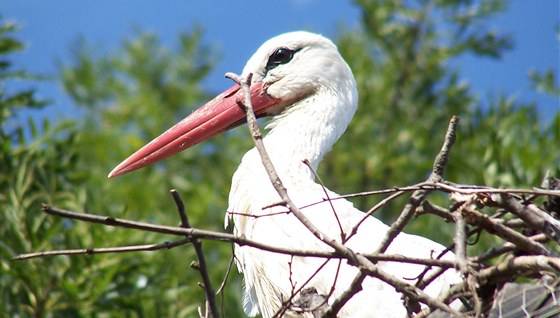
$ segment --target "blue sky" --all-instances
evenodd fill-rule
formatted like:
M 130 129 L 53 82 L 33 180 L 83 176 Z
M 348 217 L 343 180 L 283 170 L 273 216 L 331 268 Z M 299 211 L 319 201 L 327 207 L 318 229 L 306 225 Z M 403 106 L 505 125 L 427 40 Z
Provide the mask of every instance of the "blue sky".
M 16 21 L 23 26 L 17 37 L 29 46 L 24 53 L 14 56 L 14 63 L 32 72 L 48 75 L 56 73 L 56 61 L 68 59 L 71 45 L 80 35 L 96 47 L 109 52 L 118 46 L 124 37 L 135 33 L 135 27 L 158 34 L 166 44 L 174 45 L 179 31 L 187 31 L 197 24 L 205 29 L 204 41 L 218 48 L 221 59 L 213 72 L 204 84 L 209 90 L 216 91 L 229 87 L 231 83 L 223 77 L 225 71 L 240 72 L 246 61 L 264 40 L 281 33 L 301 29 L 316 32 L 335 39 L 342 28 L 350 29 L 358 26 L 359 10 L 349 1 L 320 0 L 262 1 L 250 1 L 245 3 L 238 1 L 169 1 L 121 0 L 117 1 L 99 0 L 95 1 L 55 0 L 50 1 L 32 0 L 7 1 L 0 0 L 0 12 L 6 20 Z M 539 105 L 539 113 L 544 120 L 560 110 L 558 99 L 536 93 L 531 89 L 527 76 L 529 70 L 544 71 L 553 68 L 557 77 L 560 71 L 559 42 L 555 30 L 560 23 L 560 2 L 556 0 L 513 0 L 507 12 L 490 20 L 488 25 L 500 32 L 512 34 L 515 45 L 515 49 L 507 53 L 501 61 L 476 58 L 467 55 L 453 61 L 453 66 L 460 69 L 462 80 L 469 82 L 474 91 L 483 101 L 486 97 L 503 93 L 527 102 L 536 101 Z M 40 115 L 57 116 L 68 116 L 71 109 L 69 100 L 56 83 L 40 83 L 38 87 L 39 96 L 52 100 L 54 105 Z

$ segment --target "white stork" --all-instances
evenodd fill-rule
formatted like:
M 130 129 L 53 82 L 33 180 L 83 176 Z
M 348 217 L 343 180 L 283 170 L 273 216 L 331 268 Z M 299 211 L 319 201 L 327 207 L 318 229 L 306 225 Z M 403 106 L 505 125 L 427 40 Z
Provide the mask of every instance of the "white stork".
M 314 170 L 345 130 L 356 110 L 358 96 L 353 74 L 331 41 L 319 35 L 306 32 L 293 32 L 280 35 L 265 42 L 248 61 L 241 76 L 252 74 L 251 96 L 254 110 L 258 117 L 274 116 L 266 128 L 270 130 L 263 141 L 273 164 L 286 188 L 291 199 L 322 232 L 340 241 L 365 215 L 346 200 L 323 201 L 327 193 L 331 199 L 339 196 L 315 183 L 313 173 L 303 162 L 306 158 Z M 235 250 L 237 266 L 244 275 L 244 308 L 249 317 L 260 313 L 264 317 L 272 317 L 299 287 L 314 287 L 320 295 L 328 296 L 329 304 L 347 289 L 359 270 L 343 261 L 332 259 L 323 266 L 325 259 L 284 255 L 238 245 Z M 233 177 L 225 225 L 233 221 L 233 233 L 267 244 L 288 248 L 324 251 L 333 251 L 330 247 L 311 234 L 309 230 L 284 207 L 276 204 L 281 200 L 264 169 L 258 151 L 254 148 L 245 154 L 239 167 Z M 178 152 L 244 122 L 245 115 L 238 102 L 243 100 L 239 85 L 235 85 L 187 117 L 125 160 L 110 173 L 109 177 L 117 176 L 140 168 Z M 393 287 L 369 276 L 362 284 L 363 290 L 354 296 L 339 312 L 339 317 L 406 317 L 406 312 L 400 295 Z M 422 237 L 400 233 L 386 252 L 414 257 L 430 258 L 444 249 L 442 245 Z M 366 253 L 375 251 L 389 227 L 373 217 L 369 217 L 345 244 L 356 252 Z M 385 271 L 410 283 L 426 267 L 419 265 L 390 262 L 377 264 Z M 460 278 L 454 270 L 449 270 L 424 290 L 431 296 L 436 296 Z M 296 311 L 290 310 L 284 316 L 299 316 Z M 450 253 L 445 259 L 454 257 Z

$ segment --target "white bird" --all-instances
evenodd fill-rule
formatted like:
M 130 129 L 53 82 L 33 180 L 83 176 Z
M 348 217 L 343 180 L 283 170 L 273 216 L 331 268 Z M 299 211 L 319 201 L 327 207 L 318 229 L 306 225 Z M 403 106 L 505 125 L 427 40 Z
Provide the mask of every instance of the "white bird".
M 325 203 L 326 192 L 330 198 L 339 197 L 336 193 L 326 190 L 315 182 L 313 172 L 302 162 L 306 159 L 315 170 L 324 156 L 346 129 L 357 108 L 358 95 L 353 74 L 333 43 L 320 35 L 304 32 L 293 32 L 280 35 L 265 42 L 248 61 L 241 76 L 253 73 L 251 91 L 253 107 L 258 117 L 275 116 L 266 128 L 270 130 L 263 140 L 271 160 L 291 199 L 322 233 L 340 241 L 364 217 L 364 213 L 354 208 L 351 202 L 341 199 Z M 306 257 L 297 257 L 264 251 L 255 248 L 235 246 L 236 264 L 244 276 L 244 310 L 250 317 L 260 313 L 264 317 L 273 317 L 296 290 L 302 287 L 313 287 L 331 303 L 348 288 L 359 269 L 343 261 Z M 246 153 L 233 177 L 225 225 L 232 221 L 234 233 L 262 243 L 288 248 L 324 251 L 333 251 L 330 247 L 318 239 L 285 207 L 278 204 L 280 197 L 272 186 L 257 150 L 253 148 Z M 238 84 L 226 91 L 152 141 L 120 164 L 108 176 L 117 176 L 140 168 L 162 159 L 244 122 L 245 114 L 237 102 L 244 100 Z M 363 290 L 354 296 L 339 312 L 338 317 L 406 317 L 406 311 L 399 293 L 391 286 L 377 279 L 369 277 L 362 284 Z M 445 249 L 442 245 L 422 237 L 400 233 L 386 252 L 413 257 L 430 258 Z M 356 252 L 366 253 L 375 251 L 389 227 L 373 217 L 368 217 L 357 233 L 344 244 Z M 424 270 L 425 266 L 393 262 L 381 262 L 376 266 L 408 283 Z M 424 290 L 434 297 L 460 278 L 452 268 Z M 284 316 L 303 316 L 295 310 L 288 310 Z M 453 254 L 449 253 L 444 259 L 453 259 Z

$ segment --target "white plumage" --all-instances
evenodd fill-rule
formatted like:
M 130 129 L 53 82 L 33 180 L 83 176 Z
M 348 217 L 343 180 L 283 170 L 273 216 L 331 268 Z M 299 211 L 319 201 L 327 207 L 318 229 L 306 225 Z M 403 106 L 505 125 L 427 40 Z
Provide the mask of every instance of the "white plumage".
M 275 116 L 267 127 L 270 131 L 263 140 L 267 151 L 291 199 L 322 232 L 341 241 L 364 216 L 363 212 L 356 210 L 350 202 L 341 199 L 317 204 L 328 197 L 337 198 L 337 194 L 324 189 L 314 181 L 313 172 L 302 162 L 307 159 L 314 170 L 347 127 L 356 110 L 358 96 L 353 74 L 331 41 L 319 35 L 306 32 L 294 32 L 281 35 L 266 41 L 249 60 L 242 75 L 253 74 L 252 96 L 255 112 L 260 116 Z M 293 293 L 303 287 L 314 287 L 319 294 L 327 296 L 330 303 L 346 290 L 358 272 L 357 268 L 337 259 L 328 260 L 308 257 L 296 257 L 268 252 L 253 248 L 236 246 L 235 253 L 237 265 L 245 280 L 244 310 L 251 316 L 261 313 L 263 317 L 273 317 Z M 251 149 L 244 157 L 233 177 L 225 225 L 233 221 L 233 233 L 270 245 L 304 250 L 333 251 L 330 247 L 312 235 L 304 225 L 283 206 L 274 204 L 280 202 L 280 197 L 272 186 L 256 149 Z M 157 161 L 232 127 L 245 117 L 236 103 L 243 97 L 236 86 L 216 98 L 138 151 L 114 169 L 109 176 L 124 174 Z M 400 294 L 392 287 L 376 279 L 367 278 L 362 285 L 363 290 L 354 296 L 339 312 L 339 317 L 406 317 L 406 312 Z M 442 245 L 422 237 L 400 233 L 388 248 L 387 253 L 425 258 L 429 258 L 445 249 Z M 356 252 L 370 253 L 376 250 L 388 229 L 387 225 L 370 216 L 345 244 Z M 414 278 L 424 270 L 425 266 L 391 262 L 378 263 L 383 270 L 403 280 Z M 425 289 L 430 296 L 436 296 L 460 278 L 454 270 L 449 270 Z M 297 311 L 289 310 L 284 316 L 298 315 Z M 449 252 L 445 259 L 454 258 Z

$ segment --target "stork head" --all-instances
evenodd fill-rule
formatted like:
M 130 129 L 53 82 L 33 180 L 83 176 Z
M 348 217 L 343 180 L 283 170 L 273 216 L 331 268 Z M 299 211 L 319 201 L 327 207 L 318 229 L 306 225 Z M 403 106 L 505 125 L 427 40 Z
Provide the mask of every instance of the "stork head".
M 314 94 L 317 90 L 324 89 L 336 90 L 339 82 L 345 80 L 354 81 L 351 71 L 340 55 L 335 45 L 328 39 L 320 35 L 302 31 L 282 34 L 267 41 L 257 50 L 247 63 L 243 71 L 243 76 L 253 73 L 253 83 L 263 82 L 267 88 L 266 93 L 270 96 L 283 102 L 267 109 L 266 115 L 274 115 L 280 112 L 286 107 L 301 99 Z
M 317 34 L 301 31 L 282 34 L 267 41 L 251 56 L 244 69 L 242 75 L 253 74 L 251 88 L 251 98 L 254 111 L 258 117 L 280 114 L 292 105 L 305 98 L 311 96 L 320 90 L 337 91 L 339 86 L 349 82 L 355 88 L 354 78 L 351 71 L 340 55 L 335 45 L 329 40 Z M 237 126 L 245 121 L 245 114 L 239 103 L 244 99 L 240 87 L 236 84 L 200 108 L 136 152 L 112 170 L 108 177 L 118 176 L 141 168 L 163 159 L 213 136 Z

